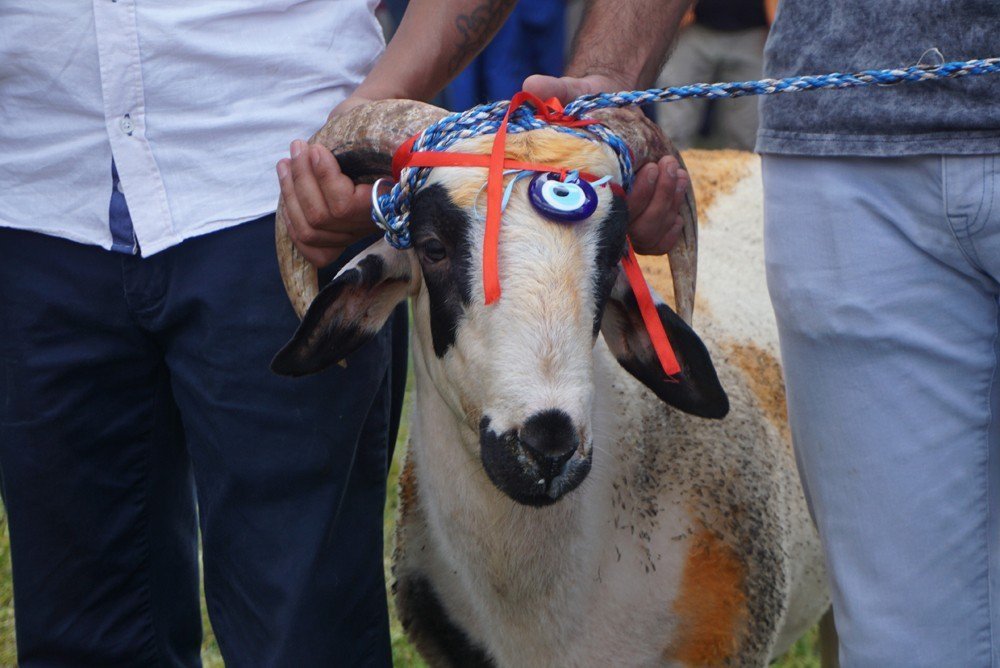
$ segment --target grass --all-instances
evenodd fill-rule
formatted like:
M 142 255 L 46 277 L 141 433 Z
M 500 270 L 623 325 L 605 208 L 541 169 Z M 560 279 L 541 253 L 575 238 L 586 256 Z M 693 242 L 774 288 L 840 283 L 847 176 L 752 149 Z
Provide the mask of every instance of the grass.
M 14 616 L 10 564 L 10 551 L 6 528 L 6 517 L 0 504 L 0 668 L 15 666 Z M 383 557 L 387 575 L 389 573 L 393 526 L 398 504 L 396 485 L 407 437 L 408 416 L 412 403 L 410 394 L 412 383 L 408 383 L 407 396 L 402 427 L 390 473 L 389 487 L 384 518 L 385 551 Z M 815 628 L 797 642 L 787 654 L 772 665 L 778 668 L 819 668 L 817 632 Z M 394 665 L 407 668 L 422 668 L 426 665 L 409 643 L 394 613 L 394 605 L 390 596 L 391 637 Z M 205 633 L 202 651 L 202 659 L 206 668 L 216 668 L 224 666 L 205 609 L 202 596 L 202 616 Z
M 7 519 L 0 503 L 0 666 L 15 666 L 14 614 L 13 609 L 13 594 L 10 567 L 10 549 L 7 531 Z

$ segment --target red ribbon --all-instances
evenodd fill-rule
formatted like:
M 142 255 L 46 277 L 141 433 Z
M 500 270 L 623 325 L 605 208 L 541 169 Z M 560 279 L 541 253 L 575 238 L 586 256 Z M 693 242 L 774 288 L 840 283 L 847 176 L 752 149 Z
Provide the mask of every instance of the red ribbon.
M 667 376 L 673 376 L 681 371 L 679 364 L 672 346 L 667 336 L 648 285 L 643 275 L 630 240 L 627 237 L 627 255 L 621 262 L 638 305 L 646 329 L 663 370 Z
M 427 151 L 412 152 L 412 147 L 420 133 L 413 136 L 399 146 L 392 160 L 393 175 L 396 181 L 400 181 L 402 168 L 411 167 L 449 167 L 454 166 L 487 168 L 487 209 L 483 261 L 483 278 L 486 305 L 495 303 L 501 296 L 498 268 L 498 255 L 503 186 L 503 172 L 507 169 L 527 170 L 540 172 L 567 173 L 565 167 L 506 159 L 505 145 L 510 114 L 525 102 L 530 102 L 536 109 L 535 115 L 550 124 L 571 127 L 582 127 L 598 121 L 565 116 L 561 103 L 554 98 L 544 102 L 534 95 L 521 91 L 514 96 L 494 138 L 490 155 Z M 630 240 L 627 239 L 628 254 L 621 262 L 636 299 L 648 334 L 661 365 L 667 377 L 680 373 L 680 366 L 658 314 L 651 294 L 635 256 Z M 611 189 L 617 196 L 625 197 L 625 192 L 619 184 L 610 183 Z M 580 176 L 589 181 L 595 181 L 598 177 L 581 171 Z

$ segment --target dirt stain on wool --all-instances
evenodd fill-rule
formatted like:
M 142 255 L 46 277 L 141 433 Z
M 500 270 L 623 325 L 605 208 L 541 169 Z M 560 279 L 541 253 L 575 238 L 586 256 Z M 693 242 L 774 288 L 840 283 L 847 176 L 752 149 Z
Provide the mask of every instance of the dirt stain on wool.
M 724 346 L 731 359 L 745 374 L 750 388 L 766 417 L 779 431 L 786 442 L 790 442 L 790 432 L 787 420 L 787 404 L 781 366 L 776 357 L 750 341 L 749 343 L 730 343 Z
M 406 516 L 416 507 L 417 499 L 417 492 L 416 477 L 412 457 L 407 456 L 403 469 L 399 477 L 399 496 L 400 512 L 401 516 Z

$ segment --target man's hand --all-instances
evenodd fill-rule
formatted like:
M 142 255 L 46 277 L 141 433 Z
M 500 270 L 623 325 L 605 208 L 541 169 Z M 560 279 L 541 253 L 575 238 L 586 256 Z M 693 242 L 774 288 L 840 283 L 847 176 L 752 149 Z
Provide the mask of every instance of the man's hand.
M 691 178 L 673 156 L 664 156 L 659 162 L 646 164 L 636 173 L 632 189 L 627 198 L 630 219 L 629 232 L 636 253 L 650 255 L 661 255 L 669 251 L 676 243 L 682 231 L 683 223 L 680 212 Z M 544 100 L 555 97 L 565 104 L 581 95 L 602 92 L 612 92 L 628 89 L 629 85 L 611 76 L 594 74 L 583 77 L 553 77 L 534 74 L 525 80 L 522 88 Z
M 636 174 L 632 189 L 627 198 L 630 221 L 628 230 L 635 252 L 646 255 L 661 255 L 670 251 L 677 242 L 683 229 L 683 220 L 680 213 L 691 178 L 674 156 L 663 156 L 658 163 L 647 163 Z
M 522 85 L 523 90 L 533 94 L 543 100 L 547 100 L 554 97 L 564 104 L 582 95 L 603 92 L 614 92 L 631 88 L 628 82 L 611 74 L 592 74 L 582 77 L 556 77 L 544 75 L 532 75 L 525 79 Z
M 320 267 L 330 264 L 351 244 L 375 231 L 375 227 L 371 220 L 371 185 L 355 185 L 351 179 L 343 174 L 334 156 L 325 147 L 297 140 L 291 143 L 289 159 L 283 159 L 276 164 L 281 190 L 281 197 L 291 238 L 302 255 L 314 265 Z
M 371 220 L 371 185 L 354 185 L 352 180 L 341 172 L 338 162 L 329 150 L 319 144 L 309 145 L 305 141 L 297 140 L 290 145 L 290 158 L 280 160 L 276 165 L 281 191 L 281 197 L 291 238 L 302 255 L 315 266 L 322 267 L 331 263 L 351 244 L 377 230 Z M 332 117 L 370 100 L 352 95 L 330 112 Z

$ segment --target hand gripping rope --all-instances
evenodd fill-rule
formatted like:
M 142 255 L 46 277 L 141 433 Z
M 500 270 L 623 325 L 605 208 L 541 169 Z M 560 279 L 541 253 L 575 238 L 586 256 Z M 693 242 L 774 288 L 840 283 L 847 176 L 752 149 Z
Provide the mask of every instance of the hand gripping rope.
M 715 99 L 829 89 L 839 89 L 981 75 L 1000 71 L 1000 57 L 947 63 L 935 66 L 919 65 L 898 69 L 866 70 L 851 74 L 835 73 L 741 82 L 689 85 L 676 87 L 586 95 L 573 100 L 564 108 L 554 99 L 545 102 L 523 91 L 510 100 L 480 105 L 463 112 L 451 114 L 417 134 L 399 147 L 393 159 L 393 172 L 396 182 L 388 193 L 378 196 L 378 182 L 373 190 L 372 217 L 392 246 L 401 249 L 410 248 L 409 218 L 412 196 L 425 184 L 432 168 L 455 166 L 487 167 L 487 206 L 483 269 L 486 304 L 495 303 L 501 295 L 497 263 L 501 213 L 510 189 L 504 194 L 504 173 L 551 172 L 566 180 L 568 171 L 563 167 L 505 159 L 505 139 L 510 134 L 548 127 L 609 146 L 617 156 L 622 183 L 609 185 L 619 195 L 630 190 L 633 175 L 630 152 L 624 142 L 597 121 L 582 116 L 594 110 L 700 98 Z M 665 332 L 629 241 L 622 264 L 638 303 L 646 327 L 666 376 L 676 376 L 681 370 Z M 445 150 L 461 139 L 495 134 L 491 155 L 449 153 Z M 598 187 L 606 184 L 589 173 L 578 176 Z

